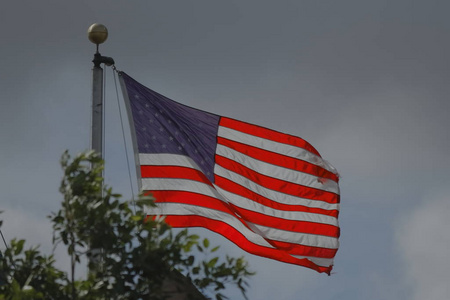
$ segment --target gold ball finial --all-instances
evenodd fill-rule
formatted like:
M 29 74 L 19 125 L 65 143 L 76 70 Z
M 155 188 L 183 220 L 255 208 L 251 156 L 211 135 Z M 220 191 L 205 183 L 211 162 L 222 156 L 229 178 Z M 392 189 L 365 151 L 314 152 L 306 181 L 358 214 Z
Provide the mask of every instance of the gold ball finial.
M 89 27 L 88 32 L 88 37 L 91 42 L 97 45 L 101 44 L 105 42 L 108 36 L 108 32 L 107 28 L 103 25 L 102 24 L 94 23 Z

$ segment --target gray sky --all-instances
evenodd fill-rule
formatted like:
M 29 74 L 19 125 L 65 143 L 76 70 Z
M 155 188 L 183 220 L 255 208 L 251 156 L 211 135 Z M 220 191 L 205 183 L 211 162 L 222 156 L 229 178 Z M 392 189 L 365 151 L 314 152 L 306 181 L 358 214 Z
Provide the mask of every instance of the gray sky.
M 450 167 L 450 120 L 449 17 L 450 1 L 367 0 L 315 1 L 262 0 L 228 1 L 75 1 L 71 2 L 43 0 L 39 1 L 7 1 L 0 11 L 0 136 L 1 140 L 0 159 L 1 218 L 5 220 L 2 230 L 8 240 L 14 237 L 26 238 L 32 244 L 41 244 L 42 250 L 51 251 L 51 228 L 46 216 L 58 207 L 61 198 L 58 189 L 62 174 L 58 162 L 63 150 L 68 149 L 74 154 L 89 147 L 92 58 L 96 47 L 87 40 L 86 30 L 94 22 L 105 24 L 109 30 L 109 40 L 100 47 L 100 53 L 115 58 L 116 66 L 143 84 L 173 99 L 191 106 L 299 136 L 309 141 L 341 173 L 341 246 L 335 260 L 334 274 L 329 277 L 308 269 L 251 256 L 219 236 L 200 231 L 222 247 L 222 251 L 237 256 L 245 256 L 257 274 L 252 280 L 248 295 L 252 299 L 414 299 L 446 299 L 450 297 L 449 274 L 450 181 L 447 173 Z M 115 190 L 130 195 L 112 71 L 107 68 L 107 102 L 106 178 Z M 239 293 L 230 290 L 231 299 L 240 299 Z M 64 252 L 59 251 L 56 256 L 65 264 Z

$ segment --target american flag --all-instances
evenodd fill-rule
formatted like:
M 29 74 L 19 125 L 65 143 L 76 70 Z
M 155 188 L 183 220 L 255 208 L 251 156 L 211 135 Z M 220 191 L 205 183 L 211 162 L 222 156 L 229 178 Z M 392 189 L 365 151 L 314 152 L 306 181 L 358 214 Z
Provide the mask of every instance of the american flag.
M 140 84 L 122 71 L 120 76 L 129 113 L 138 160 L 139 182 L 143 191 L 150 192 L 156 198 L 157 206 L 147 213 L 153 216 L 164 216 L 167 223 L 174 227 L 203 227 L 222 235 L 247 252 L 288 263 L 299 265 L 330 274 L 338 247 L 340 230 L 338 225 L 339 203 L 340 199 L 337 172 L 310 144 L 301 138 L 189 107 L 171 100 Z

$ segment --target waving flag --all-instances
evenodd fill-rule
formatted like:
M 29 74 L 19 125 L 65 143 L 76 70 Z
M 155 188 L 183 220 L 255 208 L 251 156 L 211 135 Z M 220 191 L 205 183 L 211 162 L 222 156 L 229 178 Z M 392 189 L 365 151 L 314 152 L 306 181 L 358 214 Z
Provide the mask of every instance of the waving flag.
M 156 198 L 157 206 L 149 211 L 149 215 L 165 216 L 167 223 L 174 227 L 203 227 L 222 235 L 249 253 L 307 267 L 330 274 L 333 264 L 333 259 L 338 249 L 339 228 L 338 224 L 339 198 L 338 176 L 336 170 L 324 160 L 309 143 L 300 138 L 258 126 L 209 113 L 180 104 L 163 96 L 140 84 L 121 71 L 120 77 L 128 109 L 137 155 L 139 178 L 142 190 L 150 192 Z

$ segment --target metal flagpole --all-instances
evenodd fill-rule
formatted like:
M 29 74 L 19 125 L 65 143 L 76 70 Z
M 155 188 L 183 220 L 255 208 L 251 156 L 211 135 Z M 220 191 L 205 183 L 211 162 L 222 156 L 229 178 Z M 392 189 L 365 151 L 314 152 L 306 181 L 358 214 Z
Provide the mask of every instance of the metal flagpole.
M 92 95 L 92 107 L 91 142 L 91 148 L 103 158 L 103 102 L 103 70 L 101 66 L 102 63 L 108 66 L 114 65 L 114 60 L 110 57 L 106 57 L 101 55 L 98 50 L 99 49 L 99 45 L 106 41 L 108 34 L 107 28 L 104 25 L 95 23 L 90 26 L 88 30 L 88 37 L 90 41 L 96 45 L 96 52 L 93 61 L 94 65 L 92 70 L 93 72 Z M 101 251 L 101 249 L 90 249 L 89 261 L 98 265 L 100 264 L 100 260 L 95 258 Z M 96 270 L 90 270 L 91 272 Z
M 112 58 L 103 56 L 98 52 L 99 45 L 106 41 L 108 34 L 107 28 L 104 25 L 95 23 L 88 28 L 88 39 L 96 45 L 96 52 L 93 61 L 94 65 L 93 70 L 92 100 L 92 125 L 91 146 L 103 159 L 103 149 L 102 145 L 103 129 L 103 70 L 100 65 L 103 63 L 109 66 L 113 65 L 114 61 Z

